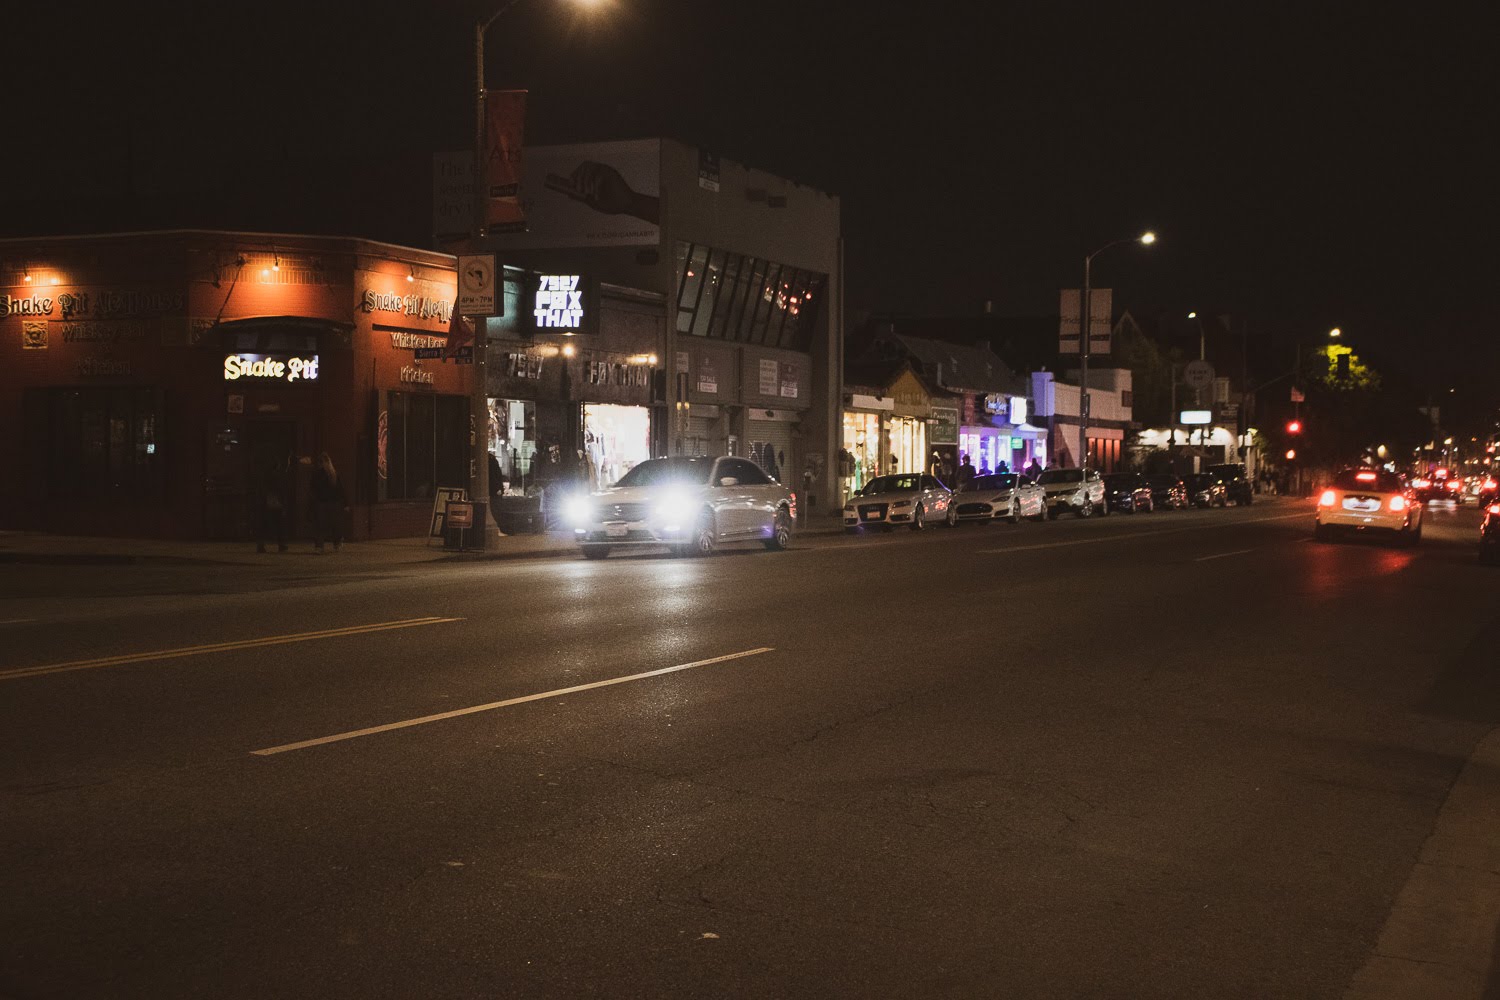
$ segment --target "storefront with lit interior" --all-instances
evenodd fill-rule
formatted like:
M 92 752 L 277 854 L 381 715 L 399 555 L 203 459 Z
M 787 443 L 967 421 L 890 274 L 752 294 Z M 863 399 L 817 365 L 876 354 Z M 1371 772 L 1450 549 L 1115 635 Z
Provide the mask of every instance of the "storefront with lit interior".
M 974 395 L 965 400 L 964 423 L 960 430 L 959 452 L 968 455 L 978 474 L 1002 471 L 1001 462 L 1007 471 L 1020 471 L 1034 458 L 1040 465 L 1046 462 L 1046 430 L 1028 424 L 1029 401 L 1025 396 L 1010 394 Z
M 529 527 L 540 527 L 560 489 L 604 489 L 652 454 L 653 430 L 666 413 L 657 401 L 664 307 L 660 295 L 604 283 L 587 274 L 542 272 L 503 268 L 504 314 L 488 319 L 487 382 L 490 451 L 501 476 L 490 486 L 499 510 L 527 513 Z
M 256 527 L 267 468 L 291 458 L 285 493 L 292 537 L 307 533 L 307 482 L 314 457 L 327 450 L 351 500 L 346 530 L 353 539 L 425 534 L 436 488 L 467 485 L 469 408 L 473 366 L 441 361 L 451 327 L 456 283 L 453 258 L 428 251 L 350 239 L 181 231 L 0 242 L 0 423 L 20 431 L 0 439 L 0 462 L 17 473 L 0 481 L 0 526 L 72 533 L 248 540 Z

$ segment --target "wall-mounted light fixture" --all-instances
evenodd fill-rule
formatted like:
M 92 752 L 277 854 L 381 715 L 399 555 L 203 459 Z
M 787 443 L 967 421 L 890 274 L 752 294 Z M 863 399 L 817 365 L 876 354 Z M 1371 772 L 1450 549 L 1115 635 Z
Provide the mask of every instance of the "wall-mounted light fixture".
M 273 250 L 274 261 L 271 270 L 274 272 L 279 272 L 280 268 L 280 263 L 279 254 Z
M 414 267 L 409 265 L 409 273 L 405 280 L 409 283 L 413 283 L 416 279 L 415 278 Z

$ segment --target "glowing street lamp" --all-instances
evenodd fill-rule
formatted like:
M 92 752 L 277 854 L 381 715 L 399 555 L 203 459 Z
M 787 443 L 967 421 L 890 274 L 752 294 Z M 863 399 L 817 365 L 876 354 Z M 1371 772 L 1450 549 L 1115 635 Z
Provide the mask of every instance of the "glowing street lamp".
M 1116 240 L 1105 245 L 1084 258 L 1084 278 L 1080 314 L 1081 324 L 1080 333 L 1081 381 L 1080 390 L 1080 441 L 1079 468 L 1084 471 L 1081 481 L 1086 484 L 1086 470 L 1088 466 L 1088 453 L 1087 434 L 1089 411 L 1088 363 L 1090 351 L 1091 332 L 1090 328 L 1091 268 L 1093 258 L 1114 246 L 1134 242 L 1148 247 L 1157 241 L 1155 232 L 1148 231 L 1137 237 Z

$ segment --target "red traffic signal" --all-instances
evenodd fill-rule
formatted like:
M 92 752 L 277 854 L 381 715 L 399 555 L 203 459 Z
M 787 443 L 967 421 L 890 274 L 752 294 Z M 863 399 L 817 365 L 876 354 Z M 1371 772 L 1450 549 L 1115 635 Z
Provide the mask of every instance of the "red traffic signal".
M 1293 419 L 1286 424 L 1286 430 L 1288 434 L 1300 434 L 1302 430 L 1302 425 L 1300 420 Z

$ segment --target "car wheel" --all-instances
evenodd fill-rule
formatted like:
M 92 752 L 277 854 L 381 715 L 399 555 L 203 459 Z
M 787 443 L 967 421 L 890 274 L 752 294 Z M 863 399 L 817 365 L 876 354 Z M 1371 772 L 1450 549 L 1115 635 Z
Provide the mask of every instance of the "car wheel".
M 710 556 L 716 551 L 717 540 L 714 522 L 712 514 L 705 513 L 700 518 L 694 532 L 692 540 L 688 545 L 689 554 L 699 556 Z
M 924 510 L 920 504 L 914 508 L 910 529 L 913 531 L 922 531 L 925 527 Z
M 956 507 L 950 502 L 947 511 L 943 525 L 948 528 L 952 528 L 956 526 L 958 522 Z
M 606 544 L 586 544 L 582 546 L 582 554 L 586 559 L 597 560 L 607 558 L 610 552 L 610 546 Z
M 1086 499 L 1083 505 L 1077 510 L 1077 517 L 1086 518 L 1092 517 L 1094 510 L 1094 505 L 1091 499 Z
M 1019 506 L 1017 501 L 1013 499 L 1010 504 L 1007 519 L 1011 524 L 1016 524 L 1020 522 L 1021 518 L 1019 511 Z
M 765 540 L 764 544 L 767 549 L 773 551 L 785 550 L 789 545 L 791 534 L 791 528 L 788 513 L 785 509 L 778 509 L 773 524 L 771 537 Z

